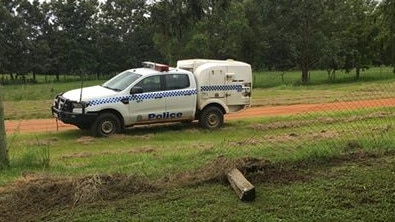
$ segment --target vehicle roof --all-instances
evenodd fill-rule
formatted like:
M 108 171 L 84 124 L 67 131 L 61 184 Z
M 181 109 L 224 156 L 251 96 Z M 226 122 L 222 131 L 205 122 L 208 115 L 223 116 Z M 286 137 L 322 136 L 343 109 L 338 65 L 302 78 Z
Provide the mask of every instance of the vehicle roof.
M 219 66 L 238 67 L 250 67 L 250 65 L 249 64 L 231 59 L 224 60 L 204 59 L 188 59 L 184 60 L 181 60 L 177 61 L 177 67 L 183 69 L 194 71 L 200 67 L 201 66 Z
M 188 74 L 192 72 L 189 72 L 189 71 L 177 68 L 170 68 L 169 71 L 163 71 L 163 72 L 155 70 L 156 69 L 146 68 L 135 68 L 127 70 L 128 71 L 139 74 L 145 76 L 156 75 L 160 74 L 164 74 L 173 73 L 173 74 L 182 73 L 186 74 L 187 72 Z

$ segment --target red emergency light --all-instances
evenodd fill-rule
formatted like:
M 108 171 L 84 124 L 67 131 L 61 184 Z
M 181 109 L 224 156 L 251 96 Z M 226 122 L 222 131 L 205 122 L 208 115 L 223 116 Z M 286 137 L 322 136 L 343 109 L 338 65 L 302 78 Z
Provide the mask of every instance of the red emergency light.
M 164 64 L 157 64 L 156 62 L 155 66 L 155 70 L 161 72 L 169 71 L 169 66 Z
M 169 66 L 165 64 L 161 64 L 152 62 L 143 62 L 143 67 L 144 67 L 156 70 L 157 71 L 162 72 L 169 71 Z

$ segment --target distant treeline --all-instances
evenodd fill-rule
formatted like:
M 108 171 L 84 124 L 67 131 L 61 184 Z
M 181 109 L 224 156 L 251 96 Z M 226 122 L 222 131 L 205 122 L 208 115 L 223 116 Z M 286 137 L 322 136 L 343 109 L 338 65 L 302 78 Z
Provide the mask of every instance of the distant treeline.
M 55 75 L 58 80 L 60 75 L 81 74 L 101 76 L 138 66 L 144 61 L 149 60 L 174 65 L 178 59 L 197 58 L 208 58 L 219 59 L 232 58 L 250 63 L 256 71 L 262 69 L 286 71 L 292 69 L 301 69 L 301 82 L 309 82 L 309 70 L 318 68 L 327 70 L 329 79 L 337 70 L 354 71 L 357 78 L 364 67 L 375 65 L 395 65 L 395 1 L 391 0 L 376 1 L 372 0 L 201 0 L 108 0 L 104 1 L 92 0 L 54 0 L 50 1 L 28 0 L 0 0 L 0 73 L 7 74 L 10 80 L 35 81 L 35 73 Z M 28 73 L 33 75 L 32 79 L 26 80 L 23 76 Z

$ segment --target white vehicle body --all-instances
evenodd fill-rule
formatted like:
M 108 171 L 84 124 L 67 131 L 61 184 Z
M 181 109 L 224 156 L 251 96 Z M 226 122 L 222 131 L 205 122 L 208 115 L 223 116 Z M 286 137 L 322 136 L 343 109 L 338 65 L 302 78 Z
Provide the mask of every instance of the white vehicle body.
M 222 126 L 224 114 L 239 111 L 251 105 L 252 76 L 250 64 L 231 60 L 214 60 L 192 59 L 178 61 L 176 68 L 171 68 L 165 65 L 148 62 L 142 64 L 146 67 L 127 70 L 112 78 L 102 85 L 72 90 L 56 96 L 51 109 L 54 116 L 65 123 L 76 125 L 82 129 L 91 129 L 93 134 L 97 136 L 105 136 L 122 131 L 126 127 L 135 125 L 165 122 L 198 120 L 204 128 L 217 128 Z

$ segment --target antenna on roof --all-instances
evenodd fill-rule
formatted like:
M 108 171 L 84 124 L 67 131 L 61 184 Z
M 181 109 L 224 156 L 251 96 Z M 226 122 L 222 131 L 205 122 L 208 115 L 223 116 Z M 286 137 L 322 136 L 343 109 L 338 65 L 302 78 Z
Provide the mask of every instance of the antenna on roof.
M 84 80 L 83 79 L 83 75 L 81 72 L 80 76 L 81 82 L 80 91 L 80 95 L 79 102 L 83 101 L 82 100 L 83 86 Z

